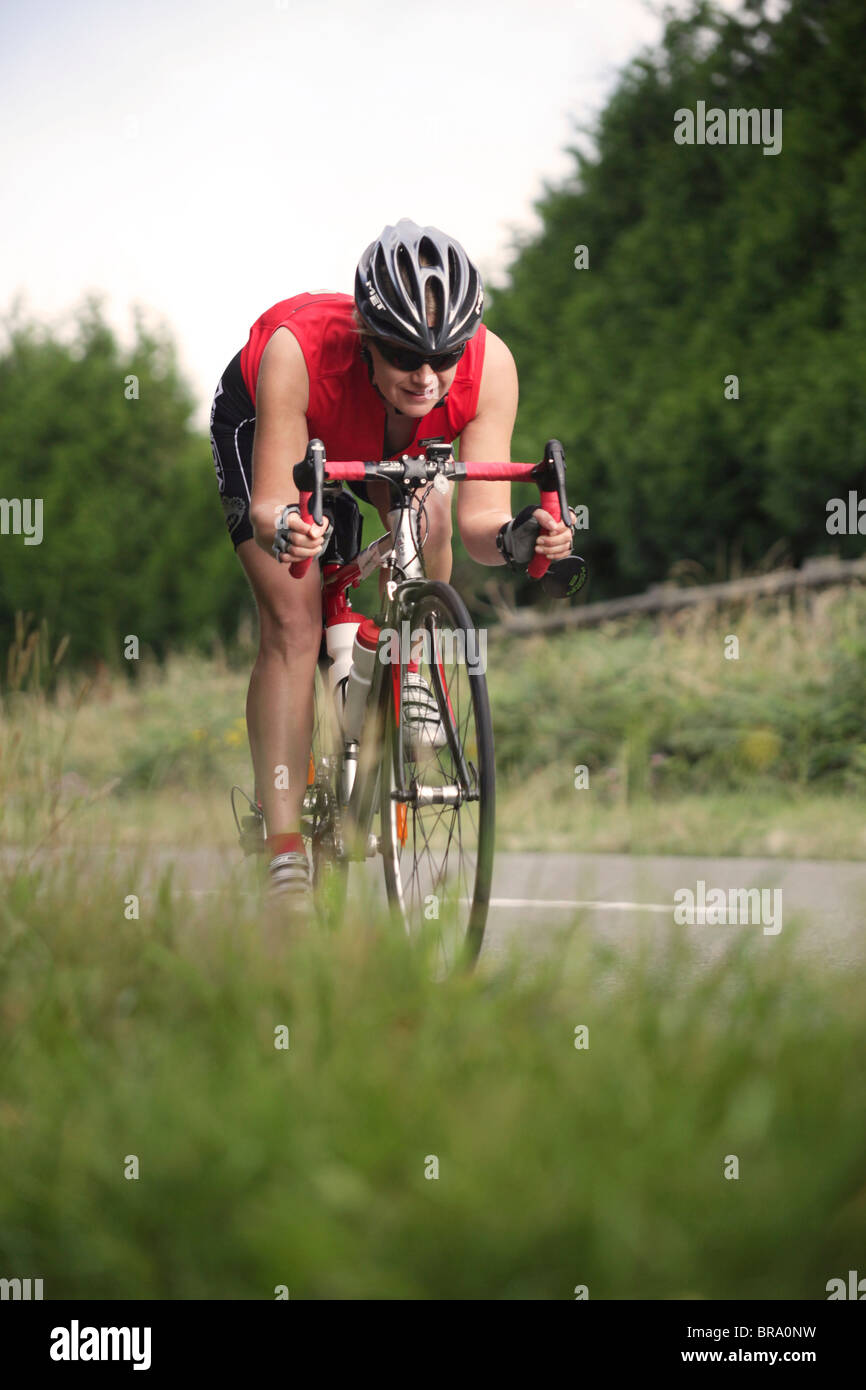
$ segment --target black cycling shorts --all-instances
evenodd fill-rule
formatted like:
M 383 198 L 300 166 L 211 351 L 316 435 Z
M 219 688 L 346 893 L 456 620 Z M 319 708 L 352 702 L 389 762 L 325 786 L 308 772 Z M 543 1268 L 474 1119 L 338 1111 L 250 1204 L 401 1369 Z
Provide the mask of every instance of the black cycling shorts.
M 227 527 L 235 548 L 245 541 L 254 538 L 249 512 L 253 476 L 252 461 L 255 424 L 255 408 L 243 380 L 239 352 L 227 366 L 217 387 L 211 412 L 210 437 L 215 469 Z M 324 511 L 334 522 L 334 532 L 321 561 L 325 563 L 346 563 L 355 558 L 361 547 L 362 518 L 356 501 L 344 491 L 326 492 L 323 503 Z

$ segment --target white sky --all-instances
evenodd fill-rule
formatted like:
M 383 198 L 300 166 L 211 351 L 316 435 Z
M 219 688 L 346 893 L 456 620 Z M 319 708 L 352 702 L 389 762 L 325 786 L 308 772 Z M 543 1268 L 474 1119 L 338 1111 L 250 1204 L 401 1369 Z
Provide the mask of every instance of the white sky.
M 531 202 L 572 168 L 564 147 L 575 142 L 575 123 L 590 123 L 627 59 L 661 34 L 661 20 L 642 0 L 190 0 L 4 0 L 0 22 L 0 183 L 7 194 L 0 232 L 0 313 L 23 291 L 25 311 L 61 326 L 87 290 L 105 291 L 104 312 L 124 340 L 130 336 L 130 306 L 137 302 L 172 329 L 185 372 L 200 402 L 198 424 L 205 425 L 213 389 L 225 364 L 245 342 L 250 324 L 273 302 L 308 289 L 351 290 L 355 261 L 384 224 L 402 216 L 433 223 L 461 239 L 483 273 L 496 279 L 508 261 L 511 230 L 535 226 Z

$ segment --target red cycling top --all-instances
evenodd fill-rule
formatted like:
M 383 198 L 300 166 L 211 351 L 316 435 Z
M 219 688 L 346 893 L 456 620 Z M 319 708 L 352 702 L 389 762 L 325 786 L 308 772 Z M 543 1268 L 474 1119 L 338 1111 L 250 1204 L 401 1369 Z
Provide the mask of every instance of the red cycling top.
M 352 318 L 353 300 L 348 294 L 304 293 L 274 305 L 253 324 L 247 343 L 239 356 L 242 375 L 253 405 L 261 356 L 272 334 L 279 327 L 287 327 L 299 341 L 309 376 L 309 402 L 306 414 L 310 437 L 322 439 L 328 459 L 340 460 L 361 458 L 374 460 L 384 456 L 385 404 L 370 382 L 367 365 L 361 354 L 359 337 Z M 437 440 L 452 444 L 476 413 L 484 355 L 486 329 L 482 324 L 468 343 L 445 399 L 419 418 L 412 442 L 395 454 L 410 452 L 414 446 Z

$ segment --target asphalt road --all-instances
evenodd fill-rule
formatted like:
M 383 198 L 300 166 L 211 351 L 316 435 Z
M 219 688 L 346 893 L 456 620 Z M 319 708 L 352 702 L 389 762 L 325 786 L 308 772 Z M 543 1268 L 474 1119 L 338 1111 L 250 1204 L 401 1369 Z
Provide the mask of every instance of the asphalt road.
M 495 953 L 516 933 L 539 943 L 578 913 L 583 928 L 621 948 L 635 947 L 645 936 L 667 931 L 673 923 L 675 895 L 688 888 L 698 904 L 702 880 L 706 899 L 713 889 L 722 889 L 730 905 L 729 890 L 763 889 L 760 919 L 735 923 L 697 920 L 687 927 L 700 955 L 711 959 L 738 932 L 758 937 L 762 950 L 773 951 L 782 939 L 794 938 L 797 952 L 842 967 L 863 958 L 866 914 L 866 863 L 854 862 L 766 859 L 558 854 L 513 854 L 500 857 L 494 879 L 488 947 Z
M 752 921 L 696 922 L 688 928 L 702 958 L 712 959 L 734 933 L 747 933 L 759 939 L 761 950 L 774 951 L 782 940 L 795 939 L 796 951 L 842 968 L 863 958 L 866 914 L 866 862 L 571 854 L 504 853 L 497 856 L 484 952 L 491 959 L 504 953 L 515 938 L 530 949 L 544 952 L 562 931 L 578 921 L 581 929 L 624 950 L 636 949 L 648 936 L 663 939 L 674 920 L 675 894 L 688 888 L 699 902 L 699 880 L 710 890 L 765 890 L 760 905 L 763 914 L 755 921 L 756 899 L 752 898 Z M 147 892 L 162 870 L 172 864 L 174 892 L 205 896 L 222 893 L 230 882 L 252 885 L 253 862 L 205 851 L 163 850 L 151 854 L 134 874 L 135 884 L 129 891 Z M 352 867 L 354 900 L 362 901 L 365 890 L 378 897 L 385 891 L 378 861 Z

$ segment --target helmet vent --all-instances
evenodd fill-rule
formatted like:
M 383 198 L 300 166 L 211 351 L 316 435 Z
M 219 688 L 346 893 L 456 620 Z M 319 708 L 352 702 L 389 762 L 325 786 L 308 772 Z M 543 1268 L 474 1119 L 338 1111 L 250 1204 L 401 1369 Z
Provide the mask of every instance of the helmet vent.
M 433 328 L 437 328 L 441 325 L 444 314 L 444 295 L 442 282 L 439 277 L 429 276 L 426 281 L 425 288 L 425 309 L 428 325 Z
M 462 282 L 461 267 L 456 253 L 452 246 L 448 248 L 448 267 L 449 289 L 453 303 Z
M 423 237 L 419 243 L 418 254 L 419 264 L 426 267 L 442 267 L 442 258 L 439 250 L 429 237 Z
M 384 249 L 380 247 L 376 254 L 374 264 L 374 281 L 378 289 L 380 300 L 384 294 L 387 294 L 387 289 L 389 282 L 387 259 Z
M 395 263 L 402 282 L 404 287 L 409 294 L 412 294 L 414 288 L 411 270 L 411 259 L 404 245 L 401 244 L 397 249 L 395 256 Z

